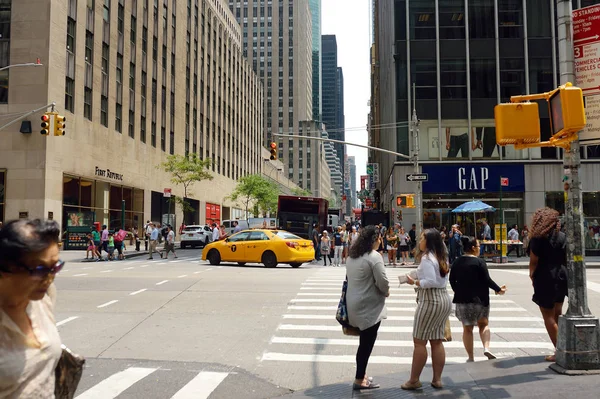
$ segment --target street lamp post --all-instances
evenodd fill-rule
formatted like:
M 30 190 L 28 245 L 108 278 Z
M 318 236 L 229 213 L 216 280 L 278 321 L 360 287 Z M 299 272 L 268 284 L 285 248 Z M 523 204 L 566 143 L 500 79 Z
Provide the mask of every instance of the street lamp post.
M 41 64 L 39 59 L 36 59 L 38 60 L 34 63 L 30 63 L 14 64 L 10 65 L 0 68 L 0 71 L 6 70 L 11 68 L 20 67 L 27 67 L 32 66 L 34 67 L 43 66 L 43 64 Z

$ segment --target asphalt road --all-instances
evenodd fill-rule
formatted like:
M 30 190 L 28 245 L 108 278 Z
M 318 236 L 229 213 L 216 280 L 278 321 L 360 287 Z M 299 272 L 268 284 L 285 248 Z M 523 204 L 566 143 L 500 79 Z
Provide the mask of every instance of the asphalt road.
M 258 265 L 223 264 L 215 267 L 199 260 L 201 250 L 178 250 L 179 259 L 149 260 L 144 257 L 112 262 L 81 262 L 80 253 L 64 252 L 62 257 L 69 261 L 56 280 L 58 291 L 57 320 L 64 344 L 89 359 L 76 397 L 85 398 L 272 398 L 297 390 L 352 380 L 354 373 L 354 359 L 358 339 L 344 336 L 334 317 L 346 269 L 307 264 L 296 270 L 286 264 L 270 270 Z M 494 269 L 491 273 L 496 282 L 508 285 L 508 293 L 502 297 L 492 296 L 490 323 L 492 334 L 492 350 L 500 357 L 549 354 L 552 349 L 538 310 L 531 300 L 532 288 L 525 270 Z M 412 320 L 414 305 L 414 291 L 408 286 L 398 287 L 397 276 L 407 271 L 399 269 L 387 269 L 392 283 L 392 294 L 388 301 L 388 319 L 383 322 L 368 370 L 370 375 L 379 375 L 409 370 L 412 350 Z M 452 319 L 454 341 L 446 344 L 447 363 L 463 363 L 466 357 L 460 338 L 462 329 L 459 322 Z M 588 270 L 589 303 L 593 313 L 600 316 L 600 269 Z M 477 361 L 485 361 L 480 349 L 476 354 Z

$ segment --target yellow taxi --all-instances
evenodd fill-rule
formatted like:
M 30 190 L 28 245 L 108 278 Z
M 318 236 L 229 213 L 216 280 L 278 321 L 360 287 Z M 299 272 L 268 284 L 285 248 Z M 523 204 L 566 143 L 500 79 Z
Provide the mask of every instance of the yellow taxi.
M 210 243 L 203 248 L 202 260 L 208 260 L 211 265 L 218 265 L 222 262 L 236 262 L 241 265 L 248 263 L 261 263 L 270 268 L 274 268 L 280 263 L 288 264 L 294 268 L 298 268 L 304 263 L 312 261 L 314 257 L 314 249 L 312 241 L 304 239 L 286 231 L 281 230 L 253 229 L 239 232 L 223 240 Z

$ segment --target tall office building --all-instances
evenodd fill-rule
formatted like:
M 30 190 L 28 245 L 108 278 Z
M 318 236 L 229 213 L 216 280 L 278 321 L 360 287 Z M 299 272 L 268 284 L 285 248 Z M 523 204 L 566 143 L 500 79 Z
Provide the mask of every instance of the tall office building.
M 468 234 L 473 234 L 477 226 L 464 217 L 455 218 L 451 211 L 463 202 L 477 198 L 497 208 L 498 212 L 486 214 L 492 225 L 498 223 L 503 215 L 506 224 L 528 225 L 535 209 L 548 206 L 564 212 L 562 150 L 555 148 L 536 148 L 516 151 L 513 146 L 497 147 L 495 135 L 494 105 L 508 101 L 512 95 L 548 92 L 559 85 L 555 2 L 551 0 L 491 0 L 465 1 L 395 0 L 374 2 L 375 41 L 373 51 L 373 82 L 371 120 L 371 142 L 408 155 L 413 143 L 407 126 L 414 104 L 420 121 L 419 134 L 421 171 L 428 174 L 429 180 L 423 184 L 423 228 L 448 226 L 455 221 L 464 224 Z M 380 163 L 380 176 L 384 177 L 378 187 L 382 208 L 390 212 L 395 206 L 395 195 L 415 192 L 415 183 L 406 182 L 406 175 L 413 172 L 413 166 L 402 159 L 391 159 L 388 155 L 372 154 L 371 161 Z M 583 211 L 586 228 L 594 228 L 600 216 L 600 196 L 594 176 L 600 175 L 600 153 L 596 145 L 582 148 L 582 165 Z M 540 105 L 542 142 L 550 138 L 550 122 L 546 103 Z M 414 209 L 405 209 L 403 213 L 405 225 L 415 221 Z M 509 185 L 503 188 L 504 200 L 500 209 L 500 177 L 508 178 Z M 575 0 L 572 8 L 589 5 L 598 1 Z M 596 247 L 592 240 L 586 240 L 587 251 Z
M 343 80 L 339 81 L 343 76 L 338 66 L 337 41 L 335 35 L 322 35 L 322 98 L 323 102 L 322 109 L 323 111 L 322 120 L 325 124 L 330 138 L 337 140 L 345 140 L 345 136 L 343 123 L 343 109 L 339 108 L 344 105 L 340 103 L 340 94 L 343 98 Z M 340 160 L 343 160 L 345 155 L 345 145 L 337 143 L 333 143 Z M 342 193 L 344 187 L 341 185 L 336 187 L 338 193 Z M 344 172 L 343 161 L 341 167 L 342 176 Z
M 321 0 L 309 0 L 310 7 L 312 18 L 312 69 L 313 111 L 313 120 L 320 121 L 322 112 L 322 105 L 321 98 L 322 94 L 321 79 L 321 65 L 322 61 L 321 56 Z
M 234 189 L 239 178 L 247 174 L 260 172 L 261 141 L 264 132 L 263 89 L 260 81 L 242 54 L 242 31 L 223 0 L 177 2 L 140 0 L 69 1 L 0 1 L 0 16 L 3 26 L 0 41 L 0 67 L 40 60 L 43 67 L 10 69 L 0 73 L 0 115 L 4 120 L 56 101 L 55 111 L 66 117 L 66 136 L 40 136 L 40 112 L 29 118 L 31 129 L 24 129 L 15 124 L 2 132 L 0 151 L 0 221 L 22 217 L 55 219 L 65 227 L 88 226 L 95 221 L 113 228 L 142 227 L 146 220 L 164 223 L 166 214 L 176 213 L 176 223 L 182 223 L 181 210 L 170 208 L 162 193 L 168 187 L 173 195 L 184 196 L 183 187 L 172 184 L 171 175 L 158 166 L 170 155 L 196 155 L 215 161 L 210 170 L 215 179 L 191 185 L 188 200 L 192 207 L 185 222 L 194 224 L 235 217 L 236 207 L 222 198 Z M 125 206 L 125 226 L 121 224 L 121 205 Z
M 294 146 L 294 141 L 275 137 L 272 133 L 294 134 L 299 131 L 299 121 L 312 120 L 312 19 L 308 0 L 229 0 L 229 6 L 241 27 L 243 52 L 263 82 L 266 99 L 266 119 L 265 144 L 274 141 L 279 145 L 279 158 L 283 161 L 290 178 L 297 183 L 301 180 L 297 170 L 294 166 L 298 146 Z
M 347 166 L 350 171 L 350 194 L 347 199 L 350 203 L 350 207 L 358 207 L 357 189 L 356 178 L 357 177 L 356 170 L 356 156 L 347 156 L 348 162 Z M 350 212 L 346 215 L 351 215 L 353 212 Z

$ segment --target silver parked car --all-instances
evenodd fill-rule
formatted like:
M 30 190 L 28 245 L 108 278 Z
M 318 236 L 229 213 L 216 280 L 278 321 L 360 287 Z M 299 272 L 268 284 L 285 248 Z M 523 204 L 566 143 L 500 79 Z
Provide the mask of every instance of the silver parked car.
M 199 246 L 203 247 L 212 241 L 212 232 L 209 226 L 195 225 L 189 225 L 191 226 L 186 226 L 184 230 L 182 231 L 180 245 L 183 250 L 187 247 L 194 247 Z

